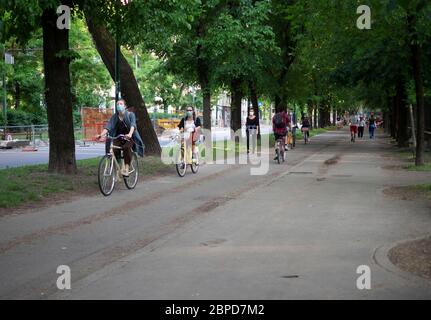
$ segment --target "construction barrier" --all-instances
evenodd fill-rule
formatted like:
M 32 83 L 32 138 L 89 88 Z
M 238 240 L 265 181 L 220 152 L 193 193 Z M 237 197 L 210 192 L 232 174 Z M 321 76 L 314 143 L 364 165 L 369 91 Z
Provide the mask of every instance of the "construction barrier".
M 173 129 L 177 128 L 180 122 L 180 119 L 157 119 L 157 125 L 165 129 Z
M 96 136 L 101 133 L 106 124 L 111 117 L 113 113 L 113 109 L 102 109 L 94 108 L 85 107 L 81 108 L 82 130 L 82 139 L 84 142 L 89 141 L 94 141 Z

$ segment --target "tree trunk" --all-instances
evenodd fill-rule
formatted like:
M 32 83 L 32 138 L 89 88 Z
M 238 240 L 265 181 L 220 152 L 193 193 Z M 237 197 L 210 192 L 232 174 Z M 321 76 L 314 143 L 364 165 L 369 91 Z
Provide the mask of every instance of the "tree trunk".
M 398 147 L 408 147 L 409 145 L 408 126 L 408 122 L 409 116 L 406 101 L 406 94 L 404 80 L 399 80 L 396 85 L 396 94 L 395 99 L 396 107 L 398 111 L 398 115 L 397 120 L 398 120 L 397 131 L 397 137 Z
M 393 137 L 396 141 L 397 140 L 398 118 L 398 111 L 399 111 L 397 107 L 395 95 L 391 98 L 392 110 L 393 110 L 392 115 L 393 113 L 392 120 L 392 139 Z
M 408 17 L 408 25 L 410 34 L 413 34 L 411 42 L 410 40 L 411 57 L 413 73 L 415 85 L 417 117 L 416 158 L 415 163 L 417 166 L 425 164 L 424 158 L 425 138 L 424 133 L 425 129 L 425 125 L 424 92 L 422 76 L 421 49 L 418 43 L 417 35 L 414 31 L 414 27 L 416 23 L 416 18 L 409 14 Z
M 19 82 L 17 81 L 14 82 L 15 86 L 15 109 L 19 109 L 20 108 L 21 96 L 21 87 Z
M 231 129 L 236 132 L 237 130 L 241 128 L 241 102 L 243 97 L 243 93 L 241 89 L 241 80 L 237 79 L 233 79 L 231 83 Z
M 319 127 L 322 128 L 323 128 L 329 125 L 330 123 L 330 116 L 329 109 L 330 107 L 325 104 L 323 104 L 320 106 L 319 115 Z
M 207 130 L 211 131 L 211 89 L 209 84 L 208 75 L 208 69 L 206 63 L 202 59 L 198 59 L 198 73 L 199 81 L 201 88 L 203 96 L 203 128 Z
M 278 95 L 276 95 L 274 100 L 274 104 L 275 112 L 276 113 L 281 106 L 282 108 L 283 102 L 282 98 Z
M 314 129 L 318 128 L 318 123 L 317 118 L 318 120 L 318 113 L 319 107 L 316 103 L 316 105 L 314 105 L 313 110 L 313 120 L 312 129 Z
M 70 59 L 65 54 L 69 49 L 69 33 L 68 29 L 59 30 L 56 25 L 57 17 L 55 9 L 46 9 L 42 14 L 44 75 L 45 79 L 45 97 L 47 106 L 47 110 L 49 142 L 49 171 L 54 171 L 60 173 L 72 174 L 76 173 L 75 144 L 74 135 L 70 77 L 69 69 Z
M 145 145 L 145 153 L 149 155 L 161 155 L 161 148 L 156 133 L 154 129 L 142 96 L 132 69 L 120 51 L 120 77 L 122 98 L 124 98 L 128 107 L 133 108 L 137 119 L 137 129 L 142 138 Z M 93 38 L 96 47 L 100 55 L 112 78 L 115 79 L 115 42 L 112 36 L 108 31 L 105 26 L 96 23 L 91 19 L 89 14 L 86 12 L 86 19 L 88 28 Z
M 257 118 L 259 129 L 257 134 L 257 138 L 260 139 L 261 138 L 260 125 L 260 115 L 258 101 L 258 97 L 255 82 L 251 81 L 249 83 L 250 94 L 250 98 L 254 112 L 254 113 Z

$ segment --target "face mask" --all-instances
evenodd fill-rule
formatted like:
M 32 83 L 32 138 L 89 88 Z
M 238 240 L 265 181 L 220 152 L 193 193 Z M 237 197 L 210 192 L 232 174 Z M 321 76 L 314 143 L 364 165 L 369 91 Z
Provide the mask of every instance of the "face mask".
M 186 113 L 188 117 L 190 117 L 194 114 L 193 113 L 192 111 L 187 111 L 187 113 Z
M 124 112 L 125 110 L 125 106 L 123 105 L 117 104 L 117 111 L 120 112 Z

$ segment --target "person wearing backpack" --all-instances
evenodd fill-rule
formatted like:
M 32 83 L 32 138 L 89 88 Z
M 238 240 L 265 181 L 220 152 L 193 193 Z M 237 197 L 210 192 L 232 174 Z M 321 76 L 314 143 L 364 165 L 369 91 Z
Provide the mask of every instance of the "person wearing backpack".
M 278 106 L 277 111 L 272 120 L 272 125 L 276 143 L 278 141 L 277 140 L 281 138 L 285 139 L 286 136 L 288 131 L 288 127 L 290 127 L 290 119 L 287 113 L 280 107 L 282 106 Z M 275 157 L 274 160 L 277 160 L 277 157 Z

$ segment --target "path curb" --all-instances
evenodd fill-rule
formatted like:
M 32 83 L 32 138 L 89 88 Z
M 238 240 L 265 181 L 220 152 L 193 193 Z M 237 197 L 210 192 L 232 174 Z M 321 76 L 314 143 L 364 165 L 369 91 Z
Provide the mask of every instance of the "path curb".
M 423 239 L 431 236 L 431 234 L 424 234 L 419 237 L 406 239 L 387 244 L 381 245 L 375 249 L 373 255 L 373 259 L 376 264 L 381 267 L 387 271 L 395 274 L 407 281 L 412 282 L 420 286 L 431 287 L 431 280 L 428 279 L 403 270 L 398 267 L 392 263 L 388 257 L 388 254 L 391 249 L 397 246 L 405 243 Z

